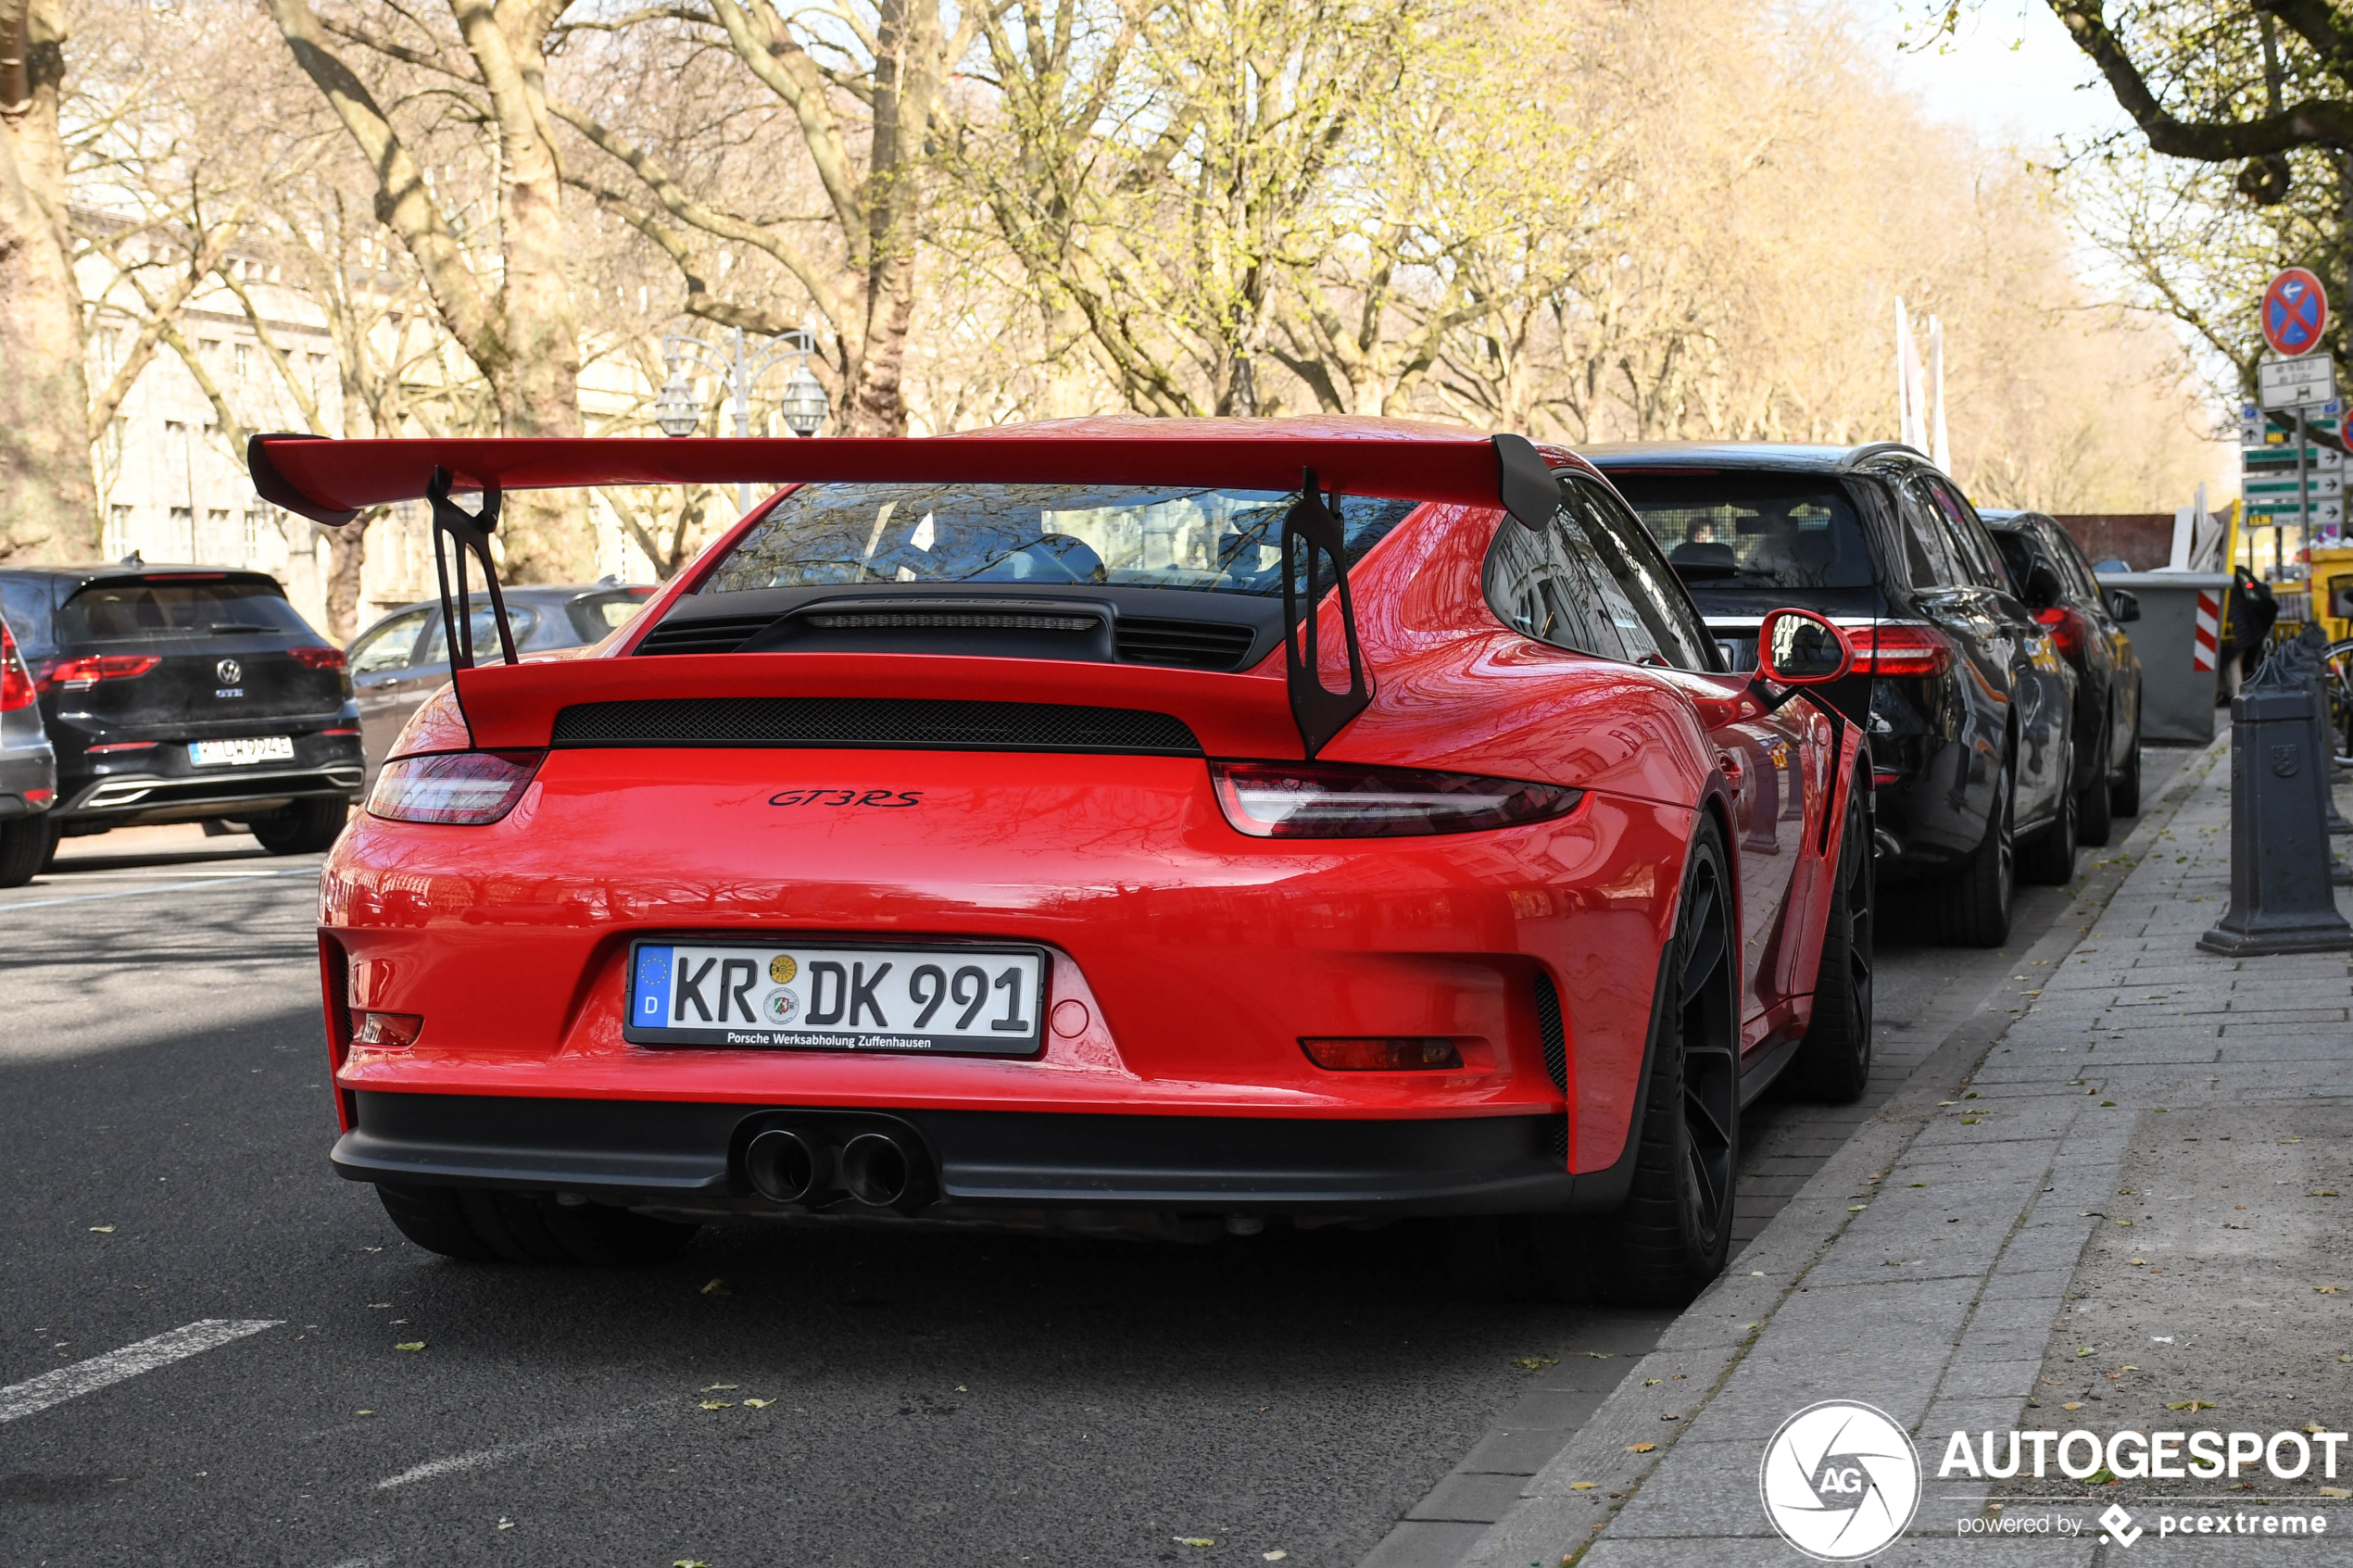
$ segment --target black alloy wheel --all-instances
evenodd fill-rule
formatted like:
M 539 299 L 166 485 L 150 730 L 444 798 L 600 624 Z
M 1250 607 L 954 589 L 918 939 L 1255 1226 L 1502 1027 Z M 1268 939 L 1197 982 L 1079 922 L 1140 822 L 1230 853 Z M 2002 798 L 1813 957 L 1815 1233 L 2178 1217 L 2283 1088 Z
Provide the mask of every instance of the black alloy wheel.
M 1807 1033 L 1787 1069 L 1786 1087 L 1800 1098 L 1835 1104 L 1851 1104 L 1862 1097 L 1869 1082 L 1872 1053 L 1875 932 L 1875 857 L 1865 803 L 1869 786 L 1868 771 L 1861 771 L 1852 784 L 1841 834 L 1840 855 L 1815 986 L 1813 1010 Z
M 2013 772 L 2007 756 L 2000 766 L 1984 838 L 1960 868 L 1933 891 L 1931 907 L 1940 939 L 1949 945 L 1987 948 L 1997 947 L 2008 937 L 2016 874 Z
M 299 801 L 270 815 L 253 820 L 248 825 L 255 838 L 271 854 L 285 855 L 323 851 L 332 848 L 350 817 L 350 805 L 340 797 Z
M 2116 817 L 2137 818 L 2141 811 L 2142 760 L 2142 739 L 2136 724 L 2128 755 L 2108 792 L 2111 813 Z
M 1684 1305 L 1723 1271 L 1729 1257 L 1736 1207 L 1740 1110 L 1737 960 L 1727 864 L 1718 828 L 1707 819 L 1692 837 L 1675 932 L 1663 972 L 1669 993 L 1662 998 L 1631 1185 L 1624 1208 L 1603 1223 L 1595 1250 L 1596 1286 L 1610 1300 L 1654 1305 Z
M 2112 723 L 2108 717 L 2103 717 L 2097 759 L 2079 798 L 2077 809 L 2077 841 L 2082 846 L 2096 847 L 2108 846 L 2113 833 L 2112 792 L 2110 781 L 2113 757 Z
M 45 816 L 32 816 L 0 822 L 0 888 L 22 886 L 48 867 L 57 840 L 55 826 Z

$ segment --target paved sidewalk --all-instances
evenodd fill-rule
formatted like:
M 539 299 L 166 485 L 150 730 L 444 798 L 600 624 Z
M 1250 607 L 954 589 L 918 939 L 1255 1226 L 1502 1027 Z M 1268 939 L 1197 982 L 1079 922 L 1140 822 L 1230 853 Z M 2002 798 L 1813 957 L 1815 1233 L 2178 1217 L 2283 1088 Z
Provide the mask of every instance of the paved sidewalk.
M 2353 968 L 2344 954 L 2228 960 L 2194 947 L 2228 902 L 2228 738 L 2191 762 L 2122 847 L 2086 865 L 2126 874 L 2091 930 L 2056 929 L 2017 961 L 2009 995 L 1991 1002 L 1983 1029 L 1948 1044 L 1796 1195 L 1720 1282 L 1693 1305 L 1464 1560 L 1483 1568 L 1798 1562 L 1762 1514 L 1755 1480 L 1768 1439 L 1787 1417 L 1823 1398 L 1862 1400 L 1884 1410 L 1919 1439 L 1926 1486 L 1912 1532 L 1877 1561 L 2095 1561 L 2090 1516 L 2134 1488 L 2070 1486 L 2057 1509 L 2086 1527 L 2082 1538 L 1959 1538 L 1957 1522 L 2019 1503 L 1986 1482 L 1938 1481 L 1936 1464 L 1952 1430 L 2139 1425 L 2120 1417 L 2158 1399 L 2183 1335 L 2096 1344 L 2083 1313 L 2120 1334 L 2154 1308 L 2125 1297 L 2201 1286 L 2170 1309 L 2262 1314 L 2302 1340 L 2334 1330 L 2321 1360 L 2352 1374 L 2353 1294 L 2317 1329 L 2305 1303 L 2321 1299 L 2289 1254 L 2343 1223 L 2329 1216 L 2259 1231 L 2237 1207 L 2222 1205 L 2241 1267 L 2158 1282 L 2127 1218 L 2156 1239 L 2157 1205 L 2180 1186 L 2215 1186 L 2211 1167 L 2181 1168 L 2213 1138 L 2244 1149 L 2249 1123 L 2294 1138 L 2286 1121 L 2353 1094 Z M 2260 1361 L 2284 1348 L 2260 1336 L 2237 1338 L 2230 1369 L 2185 1359 L 2170 1371 L 2225 1383 L 2271 1372 Z M 2105 1394 L 2079 1393 L 2053 1374 L 2074 1361 L 2100 1367 Z M 2346 1427 L 2343 1375 L 2309 1411 Z M 2208 1540 L 2200 1559 L 2276 1550 L 2282 1544 Z M 2275 1262 L 2263 1299 L 2243 1299 L 2253 1257 Z M 2162 1197 L 2119 1193 L 2142 1170 L 2161 1170 Z M 2075 1400 L 2080 1415 L 2028 1407 L 2037 1390 Z M 2318 1477 L 2269 1486 L 2318 1505 Z M 2353 1546 L 2304 1542 L 2331 1560 L 2353 1557 Z M 2147 1538 L 2133 1560 L 2190 1545 Z M 2341 1503 L 2333 1522 L 2353 1537 L 2353 1503 Z M 2212 1481 L 2210 1503 L 2248 1500 Z M 2235 1173 L 2285 1182 L 2268 1163 Z M 2106 1229 L 2131 1258 L 2093 1243 Z M 2087 1408 L 2115 1395 L 2119 1419 Z

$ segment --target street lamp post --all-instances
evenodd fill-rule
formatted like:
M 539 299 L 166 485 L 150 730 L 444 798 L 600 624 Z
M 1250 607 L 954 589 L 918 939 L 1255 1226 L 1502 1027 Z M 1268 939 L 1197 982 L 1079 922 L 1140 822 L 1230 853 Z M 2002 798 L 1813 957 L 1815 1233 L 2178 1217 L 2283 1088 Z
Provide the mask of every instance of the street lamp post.
M 744 330 L 731 328 L 723 346 L 715 346 L 686 333 L 664 334 L 662 347 L 669 376 L 656 403 L 656 422 L 669 436 L 691 435 L 698 426 L 700 412 L 688 374 L 689 367 L 698 367 L 726 385 L 733 408 L 736 436 L 748 437 L 750 430 L 750 392 L 759 378 L 791 355 L 797 366 L 786 387 L 780 407 L 785 424 L 800 437 L 814 436 L 830 410 L 828 395 L 809 368 L 809 357 L 818 349 L 813 333 L 805 329 L 788 330 L 755 346 L 749 345 Z M 738 512 L 749 509 L 749 483 L 736 485 Z

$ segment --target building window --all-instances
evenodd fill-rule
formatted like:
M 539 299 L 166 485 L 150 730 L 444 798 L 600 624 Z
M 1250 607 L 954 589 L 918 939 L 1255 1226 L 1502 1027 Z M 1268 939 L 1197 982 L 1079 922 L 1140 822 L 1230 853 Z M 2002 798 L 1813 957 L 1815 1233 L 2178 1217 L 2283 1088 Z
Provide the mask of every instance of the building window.
M 105 526 L 101 552 L 106 558 L 119 560 L 129 553 L 132 508 L 128 506 L 118 505 L 110 507 Z
M 224 508 L 209 508 L 207 514 L 207 547 L 221 556 L 226 556 L 230 526 L 230 512 Z
M 184 546 L 185 551 L 184 559 L 194 563 L 198 558 L 195 516 L 192 508 L 184 507 L 174 507 L 169 509 L 171 527 L 171 546 L 176 548 Z
M 242 342 L 234 345 L 234 373 L 236 382 L 242 385 L 250 382 L 252 367 L 252 346 Z
M 259 559 L 263 514 L 258 508 L 247 508 L 243 516 L 243 546 L 242 563 L 249 567 L 256 565 Z

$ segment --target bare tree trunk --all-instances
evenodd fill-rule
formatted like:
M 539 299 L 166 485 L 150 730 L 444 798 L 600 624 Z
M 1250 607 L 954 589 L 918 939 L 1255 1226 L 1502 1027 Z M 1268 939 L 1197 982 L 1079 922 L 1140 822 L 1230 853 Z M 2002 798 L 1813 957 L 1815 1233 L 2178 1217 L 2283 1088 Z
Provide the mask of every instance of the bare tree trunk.
M 65 19 L 62 0 L 0 0 L 0 562 L 69 559 L 92 554 L 98 544 L 96 492 L 87 435 L 87 405 L 78 289 L 71 270 L 59 104 L 64 70 Z
M 346 645 L 358 631 L 367 527 L 384 514 L 384 508 L 371 508 L 342 527 L 325 531 L 331 559 L 325 596 L 325 608 L 331 640 Z

